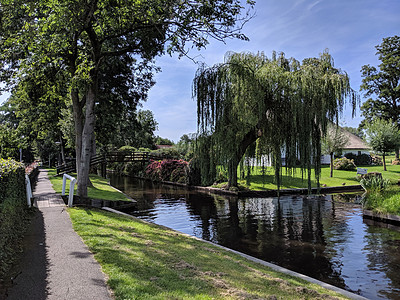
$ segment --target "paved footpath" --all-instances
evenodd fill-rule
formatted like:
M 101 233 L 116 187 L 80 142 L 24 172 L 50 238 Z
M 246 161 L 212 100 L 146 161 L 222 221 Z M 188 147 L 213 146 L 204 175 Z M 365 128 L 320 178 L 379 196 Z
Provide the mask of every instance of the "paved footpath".
M 8 299 L 20 300 L 25 299 L 39 300 L 46 299 L 52 300 L 107 299 L 112 299 L 106 284 L 105 276 L 101 271 L 100 266 L 81 239 L 73 229 L 71 221 L 65 205 L 60 195 L 56 194 L 51 184 L 46 170 L 41 169 L 34 192 L 35 206 L 39 209 L 32 221 L 27 233 L 23 257 L 19 267 L 20 272 L 13 281 L 13 286 L 8 291 Z

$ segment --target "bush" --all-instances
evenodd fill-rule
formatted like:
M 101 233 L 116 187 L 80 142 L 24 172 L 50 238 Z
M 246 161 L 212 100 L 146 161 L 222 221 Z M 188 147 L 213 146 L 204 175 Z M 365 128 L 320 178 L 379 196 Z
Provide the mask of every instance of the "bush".
M 383 165 L 383 161 L 381 157 L 374 155 L 372 156 L 371 157 L 372 161 L 371 164 L 374 165 L 379 165 L 379 166 Z
M 175 158 L 180 158 L 181 156 L 179 152 L 175 148 L 171 147 L 169 148 L 162 148 L 155 150 L 151 151 L 151 154 L 158 155 L 161 157 L 167 157 L 172 159 Z
M 135 152 L 138 150 L 135 147 L 127 145 L 123 146 L 118 149 L 118 152 Z
M 373 173 L 368 173 L 369 176 L 365 176 L 360 180 L 360 184 L 364 189 L 365 191 L 369 193 L 374 192 L 380 192 L 384 190 L 390 185 L 390 181 L 386 179 L 383 179 L 381 173 L 374 173 L 374 175 L 371 174 Z
M 353 160 L 351 160 L 345 157 L 341 158 L 339 158 L 335 159 L 333 163 L 335 171 L 336 170 L 345 170 L 352 171 L 356 170 L 356 166 Z
M 124 168 L 123 173 L 124 175 L 133 176 L 144 176 L 145 174 L 145 168 L 143 163 L 139 162 L 129 162 L 124 164 Z
M 371 165 L 372 161 L 372 159 L 370 155 L 366 154 L 356 155 L 352 153 L 348 153 L 344 155 L 347 158 L 354 161 L 355 165 L 359 166 L 362 165 Z
M 0 159 L 0 245 L 0 279 L 4 279 L 5 276 L 14 262 L 16 257 L 15 253 L 22 251 L 22 239 L 25 231 L 28 212 L 26 201 L 25 176 L 25 170 L 24 165 L 13 160 Z
M 153 180 L 162 181 L 170 181 L 182 183 L 188 183 L 188 162 L 182 160 L 167 159 L 160 161 L 152 161 L 147 167 L 145 172 L 148 177 Z
M 392 165 L 400 165 L 400 159 L 396 159 L 392 161 Z

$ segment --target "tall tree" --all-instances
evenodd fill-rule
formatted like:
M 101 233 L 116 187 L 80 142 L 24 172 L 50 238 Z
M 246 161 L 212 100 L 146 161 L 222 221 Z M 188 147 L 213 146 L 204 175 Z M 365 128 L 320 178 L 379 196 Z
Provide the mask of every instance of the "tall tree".
M 323 137 L 322 142 L 322 153 L 326 153 L 330 155 L 330 177 L 333 177 L 333 167 L 334 153 L 339 152 L 344 148 L 348 141 L 348 137 L 344 134 L 343 130 L 338 126 L 331 123 L 330 123 L 327 130 L 326 135 Z
M 301 169 L 307 171 L 309 186 L 311 188 L 311 174 L 313 165 L 317 181 L 320 173 L 321 139 L 327 128 L 328 121 L 338 121 L 338 114 L 342 109 L 346 98 L 350 97 L 354 108 L 357 98 L 354 91 L 350 88 L 348 75 L 333 67 L 333 60 L 327 51 L 318 58 L 306 59 L 301 63 L 294 59 L 286 59 L 283 53 L 269 59 L 262 54 L 238 53 L 228 53 L 225 62 L 209 68 L 199 68 L 194 81 L 194 94 L 197 98 L 198 110 L 198 129 L 201 136 L 209 136 L 209 139 L 198 139 L 209 142 L 208 150 L 217 156 L 211 160 L 228 167 L 229 186 L 237 186 L 237 166 L 249 147 L 257 142 L 256 154 L 272 156 L 277 183 L 279 187 L 283 155 L 286 159 L 286 165 L 290 173 L 300 160 Z
M 48 0 L 44 1 L 18 0 L 2 0 L 0 8 L 1 21 L 0 28 L 0 57 L 1 79 L 11 75 L 18 79 L 31 72 L 32 66 L 50 64 L 69 73 L 68 84 L 73 107 L 78 180 L 78 196 L 87 197 L 90 159 L 94 148 L 95 104 L 99 95 L 99 72 L 104 63 L 111 58 L 129 55 L 143 61 L 151 59 L 165 52 L 171 53 L 176 51 L 186 56 L 189 47 L 204 48 L 211 37 L 222 41 L 228 38 L 247 39 L 240 31 L 243 25 L 249 18 L 249 14 L 242 16 L 243 7 L 240 0 L 197 1 L 163 0 L 139 1 L 91 0 L 86 1 L 70 0 Z M 247 4 L 252 7 L 255 1 L 247 0 Z
M 399 147 L 400 147 L 400 131 L 395 123 L 389 120 L 381 119 L 376 119 L 367 125 L 366 130 L 366 138 L 369 144 L 373 150 L 381 153 L 383 157 L 383 161 L 384 171 L 387 171 L 385 157 L 387 153 L 393 151 Z
M 393 120 L 400 130 L 400 36 L 396 36 L 384 38 L 381 44 L 376 46 L 378 58 L 381 62 L 377 68 L 369 65 L 364 65 L 361 70 L 363 79 L 360 90 L 365 92 L 365 97 L 369 97 L 361 107 L 362 113 L 365 119 L 362 124 L 365 127 L 375 119 L 378 118 L 388 120 Z M 396 158 L 399 158 L 399 149 L 396 149 Z

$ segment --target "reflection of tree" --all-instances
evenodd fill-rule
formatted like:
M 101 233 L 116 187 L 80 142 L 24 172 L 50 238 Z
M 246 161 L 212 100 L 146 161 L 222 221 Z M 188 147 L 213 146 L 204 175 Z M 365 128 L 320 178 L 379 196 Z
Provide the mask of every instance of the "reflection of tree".
M 369 226 L 367 230 L 368 234 L 365 239 L 366 245 L 363 250 L 367 253 L 367 258 L 369 262 L 368 269 L 378 272 L 383 272 L 386 276 L 385 280 L 387 280 L 391 290 L 380 291 L 379 294 L 385 298 L 390 299 L 398 299 L 400 291 L 400 232 L 393 231 L 385 228 L 380 228 L 372 226 Z

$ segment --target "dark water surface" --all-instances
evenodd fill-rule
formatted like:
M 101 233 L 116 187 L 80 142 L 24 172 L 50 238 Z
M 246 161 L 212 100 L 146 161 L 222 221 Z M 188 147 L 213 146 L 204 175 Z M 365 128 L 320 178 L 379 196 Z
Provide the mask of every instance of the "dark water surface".
M 145 220 L 171 228 L 239 251 L 359 294 L 370 299 L 400 299 L 400 228 L 387 229 L 369 220 L 363 220 L 360 205 L 354 204 L 354 196 L 337 196 L 316 197 L 286 196 L 279 198 L 237 198 L 218 195 L 208 195 L 166 185 L 161 185 L 126 177 L 111 176 L 111 184 L 138 201 L 137 209 L 129 209 L 128 213 Z

